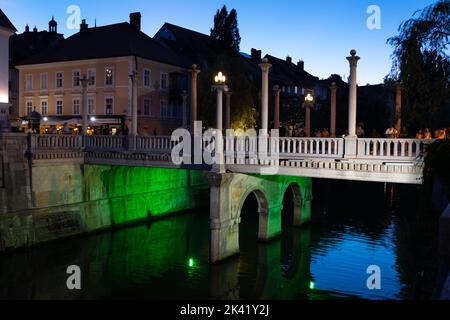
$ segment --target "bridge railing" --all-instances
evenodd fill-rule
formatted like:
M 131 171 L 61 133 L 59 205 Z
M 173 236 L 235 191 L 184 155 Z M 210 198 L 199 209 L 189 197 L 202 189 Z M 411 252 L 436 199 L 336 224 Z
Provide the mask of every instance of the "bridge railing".
M 404 139 L 357 139 L 358 149 L 358 153 L 357 157 L 360 159 L 395 160 L 406 160 L 411 161 L 422 155 L 426 152 L 426 146 L 432 143 L 434 140 Z
M 122 151 L 126 149 L 126 137 L 122 136 L 108 136 L 85 136 L 86 141 L 85 148 L 89 150 L 97 150 L 118 151 Z
M 135 149 L 137 152 L 146 153 L 166 153 L 170 154 L 173 148 L 178 142 L 172 141 L 170 136 L 136 136 L 136 140 Z
M 34 150 L 38 149 L 39 150 L 49 150 L 53 149 L 56 150 L 82 150 L 85 146 L 85 137 L 80 135 L 31 135 L 31 148 Z
M 279 138 L 279 149 L 280 157 L 293 157 L 297 158 L 310 157 L 337 158 L 343 157 L 344 153 L 344 140 L 341 138 Z

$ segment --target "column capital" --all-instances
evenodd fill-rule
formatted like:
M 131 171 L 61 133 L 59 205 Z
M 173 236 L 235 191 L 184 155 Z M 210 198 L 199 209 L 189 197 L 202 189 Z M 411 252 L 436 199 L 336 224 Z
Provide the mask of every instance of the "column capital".
M 265 58 L 263 59 L 261 64 L 259 64 L 259 66 L 263 72 L 268 72 L 269 70 L 272 66 L 268 61 L 268 60 L 269 59 Z
M 225 91 L 225 95 L 228 97 L 231 97 L 233 93 L 232 91 L 228 89 L 228 90 Z
M 228 86 L 223 84 L 219 84 L 217 85 L 213 85 L 212 88 L 213 91 L 217 91 L 228 92 Z
M 281 92 L 281 89 L 279 85 L 274 85 L 273 90 L 274 92 L 278 94 L 279 93 Z
M 187 99 L 189 96 L 189 95 L 186 90 L 183 90 L 182 94 L 181 95 L 183 99 Z
M 347 59 L 350 63 L 351 66 L 356 66 L 358 62 L 360 59 L 360 57 L 355 54 L 357 54 L 356 50 L 352 49 L 354 50 L 351 50 L 350 54 L 352 55 L 348 57 L 347 58 Z
M 398 91 L 402 90 L 403 86 L 402 82 L 401 81 L 397 81 L 399 82 L 396 82 L 396 90 L 400 90 Z
M 188 70 L 191 72 L 191 76 L 194 78 L 196 78 L 201 71 L 198 68 L 197 70 L 197 65 L 195 64 L 193 64 L 191 69 Z
M 333 91 L 335 91 L 339 88 L 336 83 L 336 82 L 332 82 L 331 87 L 330 85 L 330 89 Z

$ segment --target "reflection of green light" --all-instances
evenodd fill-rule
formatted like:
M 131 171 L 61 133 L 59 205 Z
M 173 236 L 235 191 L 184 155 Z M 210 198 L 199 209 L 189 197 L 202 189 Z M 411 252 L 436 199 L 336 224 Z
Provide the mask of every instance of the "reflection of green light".
M 314 281 L 313 283 L 311 280 L 310 285 L 310 289 L 314 289 L 315 287 Z
M 189 263 L 188 263 L 191 268 L 195 266 L 195 262 L 193 258 L 190 258 L 189 261 Z

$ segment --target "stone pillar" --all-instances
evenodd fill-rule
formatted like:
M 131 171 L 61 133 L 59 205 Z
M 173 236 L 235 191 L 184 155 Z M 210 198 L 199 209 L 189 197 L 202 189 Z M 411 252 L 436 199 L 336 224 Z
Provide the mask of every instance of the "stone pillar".
M 137 109 L 138 105 L 137 101 L 138 101 L 137 80 L 137 71 L 134 65 L 134 71 L 133 69 L 131 76 L 130 74 L 132 94 L 131 101 L 131 117 L 132 117 L 130 134 L 133 136 L 137 136 L 138 128 L 138 122 Z
M 353 50 L 350 52 L 351 56 L 347 58 L 350 64 L 349 92 L 349 112 L 348 135 L 345 139 L 345 153 L 344 157 L 348 159 L 352 159 L 357 157 L 357 138 L 356 131 L 357 109 L 357 64 L 361 57 L 356 56 L 356 50 Z
M 217 106 L 216 115 L 216 129 L 220 131 L 220 133 L 223 129 L 223 93 L 228 91 L 228 89 L 226 85 L 213 85 L 213 90 L 217 92 L 217 99 L 216 108 Z
M 185 89 L 182 94 L 182 128 L 187 128 L 188 119 L 187 118 L 187 103 L 188 95 Z
M 197 85 L 198 75 L 201 71 L 197 69 L 197 65 L 193 63 L 191 71 L 190 69 L 191 75 L 191 91 L 192 89 L 191 96 L 191 123 L 190 127 L 192 134 L 194 131 L 194 126 L 196 120 L 197 122 L 197 91 L 198 93 Z
M 401 134 L 402 125 L 401 121 L 402 115 L 402 87 L 401 83 L 397 83 L 396 86 L 396 118 L 395 127 L 399 134 Z
M 225 123 L 225 129 L 231 129 L 231 100 L 232 92 L 230 91 L 226 91 L 225 96 L 226 94 L 226 104 Z
M 259 223 L 259 228 L 258 241 L 265 242 L 270 241 L 280 235 L 282 231 L 281 228 L 281 220 L 282 206 L 272 206 L 268 208 L 259 208 L 259 214 L 260 218 Z
M 306 137 L 311 137 L 311 105 L 307 103 L 305 103 L 304 106 L 306 110 L 306 118 L 305 129 Z
M 274 86 L 275 99 L 274 108 L 275 106 L 274 113 L 274 129 L 279 129 L 280 127 L 280 94 L 281 90 L 279 86 L 277 85 Z
M 353 138 L 357 138 L 356 131 L 357 109 L 357 64 L 361 57 L 356 56 L 357 51 L 353 49 L 350 53 L 352 55 L 346 59 L 350 62 L 350 68 L 349 91 L 349 115 L 348 132 L 348 136 Z
M 210 258 L 210 262 L 215 263 L 235 255 L 239 253 L 239 228 L 240 218 L 232 217 L 231 213 L 232 211 L 231 204 L 230 183 L 234 176 L 234 174 L 217 174 L 209 172 L 204 175 L 210 186 Z
M 269 101 L 269 71 L 272 65 L 268 63 L 268 59 L 264 58 L 262 63 L 259 65 L 262 71 L 262 92 L 261 97 L 262 95 L 261 102 L 261 129 L 267 136 L 268 132 L 268 123 Z
M 333 138 L 337 137 L 336 136 L 336 104 L 337 90 L 338 88 L 335 82 L 333 82 L 330 88 L 331 92 L 331 115 L 330 132 L 330 136 Z
M 79 81 L 81 81 L 82 89 L 82 126 L 83 126 L 82 130 L 82 134 L 85 135 L 87 134 L 88 124 L 88 106 L 87 91 L 88 79 L 86 75 L 83 75 L 82 79 Z

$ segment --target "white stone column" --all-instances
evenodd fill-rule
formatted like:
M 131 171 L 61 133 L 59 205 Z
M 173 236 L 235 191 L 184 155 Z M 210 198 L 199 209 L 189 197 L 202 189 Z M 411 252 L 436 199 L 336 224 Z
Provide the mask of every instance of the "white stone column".
M 336 106 L 337 90 L 338 88 L 335 82 L 333 82 L 330 88 L 331 92 L 331 115 L 330 132 L 330 136 L 333 138 L 337 137 L 336 136 Z
M 401 134 L 402 124 L 402 87 L 401 83 L 397 83 L 396 86 L 396 120 L 395 127 L 399 134 Z
M 305 129 L 306 137 L 311 137 L 311 106 L 309 103 L 306 103 L 304 104 L 306 111 Z
M 226 85 L 213 85 L 213 90 L 217 92 L 217 98 L 216 109 L 217 107 L 216 113 L 217 111 L 216 118 L 216 129 L 220 131 L 224 130 L 223 129 L 223 93 L 228 91 L 228 89 Z
M 280 94 L 281 90 L 279 86 L 275 84 L 274 89 L 275 96 L 274 111 L 274 129 L 280 129 Z
M 231 129 L 231 100 L 232 92 L 228 90 L 225 94 L 226 96 L 226 108 L 225 119 L 225 123 L 226 129 Z
M 82 87 L 82 134 L 85 135 L 87 134 L 88 126 L 88 106 L 87 91 L 88 79 L 86 75 L 83 75 L 82 79 L 80 79 L 80 80 Z
M 191 75 L 191 91 L 192 89 L 191 96 L 191 126 L 190 128 L 192 133 L 194 133 L 194 126 L 196 120 L 197 122 L 197 91 L 198 93 L 197 85 L 198 75 L 201 71 L 197 69 L 197 65 L 193 63 L 192 68 L 190 71 Z
M 182 128 L 187 128 L 188 119 L 187 118 L 187 103 L 188 95 L 186 91 L 184 90 L 182 94 Z
M 262 63 L 259 65 L 262 71 L 262 82 L 261 115 L 261 129 L 267 136 L 268 132 L 268 124 L 269 102 L 269 71 L 272 65 L 268 63 L 268 59 L 264 58 Z
M 358 139 L 356 133 L 357 107 L 357 64 L 361 57 L 356 56 L 356 50 L 351 50 L 351 56 L 346 58 L 350 64 L 349 92 L 349 113 L 348 134 L 345 140 L 345 153 L 344 157 L 348 159 L 352 159 L 356 158 L 358 153 L 357 150 Z
M 356 56 L 357 51 L 353 49 L 350 53 L 352 55 L 346 59 L 350 62 L 350 68 L 349 91 L 349 115 L 348 132 L 348 136 L 352 138 L 357 138 L 356 131 L 357 109 L 357 65 L 360 57 Z

